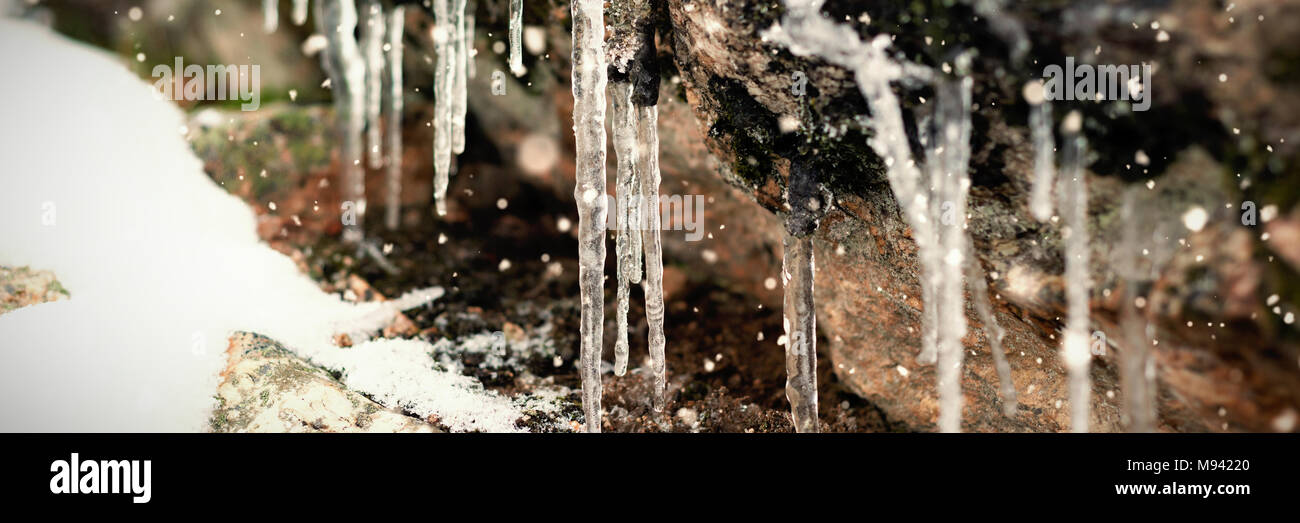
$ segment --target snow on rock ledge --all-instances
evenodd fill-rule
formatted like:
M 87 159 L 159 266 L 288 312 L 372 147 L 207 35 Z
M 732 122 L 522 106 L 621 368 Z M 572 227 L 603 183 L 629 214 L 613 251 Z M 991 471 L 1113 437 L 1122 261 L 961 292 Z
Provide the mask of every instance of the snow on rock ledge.
M 218 404 L 208 424 L 212 432 L 378 432 L 437 432 L 433 426 L 392 409 L 387 409 L 357 393 L 349 390 L 323 370 L 297 357 L 273 340 L 253 333 L 239 332 L 232 336 L 226 353 L 229 360 L 217 390 Z

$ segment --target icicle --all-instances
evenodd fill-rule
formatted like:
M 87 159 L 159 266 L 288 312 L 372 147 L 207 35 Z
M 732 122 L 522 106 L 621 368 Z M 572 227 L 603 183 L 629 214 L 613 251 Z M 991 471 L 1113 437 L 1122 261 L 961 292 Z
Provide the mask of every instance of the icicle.
M 1156 423 L 1154 367 L 1150 352 L 1150 342 L 1146 334 L 1147 323 L 1135 304 L 1142 260 L 1138 228 L 1143 221 L 1137 214 L 1136 194 L 1140 189 L 1135 185 L 1126 190 L 1121 209 L 1121 221 L 1125 224 L 1119 249 L 1120 263 L 1125 292 L 1121 300 L 1120 328 L 1127 346 L 1121 354 L 1120 369 L 1121 384 L 1124 394 L 1123 412 L 1127 418 L 1129 432 L 1154 432 Z
M 606 60 L 603 47 L 604 27 L 602 0 L 573 0 L 571 4 L 572 14 L 572 89 L 574 97 L 573 115 L 575 135 L 576 182 L 574 191 L 579 217 L 579 279 L 581 295 L 581 372 L 583 387 L 583 404 L 588 432 L 600 432 L 602 423 L 600 370 L 604 317 L 603 285 L 605 256 L 606 190 L 606 151 L 605 120 Z
M 293 24 L 301 26 L 306 22 L 308 15 L 308 0 L 293 0 L 291 17 Z
M 403 56 L 403 38 L 405 15 L 403 5 L 393 6 L 388 15 L 386 33 L 388 46 L 387 59 L 388 84 L 389 92 L 385 109 L 387 126 L 387 184 L 388 196 L 385 219 L 386 225 L 390 230 L 398 228 L 401 198 L 402 146 L 403 78 L 402 72 Z
M 477 52 L 475 48 L 475 4 L 471 3 L 467 9 L 466 14 L 465 49 L 467 53 L 466 59 L 467 63 L 468 79 L 476 79 L 476 58 Z
M 383 159 L 381 140 L 382 136 L 379 119 L 381 109 L 384 53 L 383 46 L 386 26 L 381 6 L 377 0 L 363 0 L 361 4 L 360 42 L 366 68 L 365 95 L 366 147 L 368 154 L 368 166 L 373 169 L 381 168 Z
M 354 35 L 357 25 L 357 13 L 353 0 L 321 0 L 316 3 L 316 16 L 328 43 L 326 52 L 322 54 L 324 67 L 329 74 L 338 123 L 341 133 L 342 192 L 344 200 L 354 202 L 356 225 L 345 229 L 343 240 L 353 242 L 360 240 L 366 204 L 364 190 L 364 171 L 360 165 L 363 148 L 361 136 L 364 122 L 365 65 Z
M 943 254 L 938 245 L 930 216 L 929 199 L 910 149 L 899 102 L 888 84 L 893 81 L 927 81 L 934 75 L 926 68 L 908 63 L 898 63 L 889 58 L 885 52 L 891 41 L 889 35 L 881 33 L 869 42 L 862 42 L 852 27 L 832 22 L 820 13 L 821 0 L 785 0 L 787 13 L 783 21 L 762 32 L 763 38 L 786 45 L 792 53 L 802 56 L 817 56 L 854 72 L 856 82 L 871 111 L 873 135 L 870 146 L 885 161 L 887 177 L 896 199 L 913 230 L 923 272 L 923 280 L 935 281 L 941 268 Z M 935 361 L 935 355 L 924 350 L 917 360 L 923 364 Z
M 940 150 L 931 155 L 940 159 L 941 173 L 937 188 L 940 214 L 939 240 L 944 254 L 941 281 L 935 292 L 939 298 L 938 317 L 938 372 L 941 409 L 939 423 L 942 432 L 960 432 L 963 398 L 960 382 L 964 352 L 962 342 L 966 329 L 963 284 L 965 257 L 968 250 L 965 226 L 966 200 L 970 184 L 968 173 L 970 129 L 971 78 L 963 77 L 956 81 L 942 81 L 936 86 L 938 107 L 935 122 Z M 957 69 L 966 69 L 962 64 Z
M 938 358 L 938 329 L 940 301 L 939 290 L 944 274 L 941 269 L 940 263 L 938 230 L 932 230 L 932 236 L 928 238 L 918 238 L 918 256 L 922 269 L 922 274 L 920 280 L 922 292 L 921 350 L 916 360 L 923 364 L 935 364 Z M 933 133 L 933 122 L 930 115 L 921 115 L 918 124 L 918 137 L 925 155 L 925 163 L 928 176 L 928 187 L 934 191 L 939 190 L 943 182 L 943 164 L 940 155 L 942 144 Z M 942 211 L 942 202 L 930 198 L 928 210 L 928 220 L 932 223 L 940 223 Z M 933 245 L 933 248 L 920 249 L 920 245 Z
M 263 0 L 264 26 L 264 31 L 269 34 L 275 32 L 278 27 L 278 0 Z
M 444 216 L 447 212 L 445 199 L 450 176 L 452 143 L 452 99 L 451 90 L 454 84 L 455 48 L 451 40 L 454 32 L 449 5 L 451 0 L 434 0 L 435 24 L 433 32 L 435 51 L 437 57 L 435 75 L 434 153 L 434 192 L 436 211 L 439 216 Z
M 813 297 L 813 279 L 815 267 L 811 234 L 804 237 L 797 237 L 787 232 L 783 239 L 783 260 L 782 279 L 785 290 L 783 320 L 786 336 L 786 367 L 787 371 L 786 396 L 791 405 L 795 427 L 797 432 L 818 432 L 818 402 L 816 372 L 816 318 Z
M 1050 104 L 1045 100 L 1043 82 L 1033 81 L 1025 85 L 1023 94 L 1026 100 L 1031 106 L 1029 120 L 1029 125 L 1034 146 L 1034 178 L 1030 202 L 1030 210 L 1036 220 L 1045 221 L 1050 218 L 1053 210 L 1052 199 L 1052 186 L 1054 174 L 1055 144 L 1052 131 L 1052 116 Z
M 1089 259 L 1090 255 L 1087 227 L 1087 198 L 1083 167 L 1087 140 L 1080 134 L 1082 117 L 1076 110 L 1064 119 L 1062 126 L 1064 148 L 1062 166 L 1059 179 L 1058 202 L 1064 222 L 1065 281 L 1068 310 L 1063 349 L 1063 357 L 1069 376 L 1069 396 L 1071 407 L 1071 428 L 1073 432 L 1088 432 L 1091 385 L 1089 376 L 1090 350 L 1089 292 L 1090 288 Z
M 813 235 L 824 206 L 819 197 L 816 173 L 805 158 L 793 158 L 791 164 L 786 199 L 789 211 L 784 224 L 782 281 L 785 291 L 783 311 L 787 377 L 786 394 L 791 406 L 795 428 L 799 432 L 818 432 L 818 401 L 816 371 L 816 311 L 813 297 L 815 265 L 813 246 Z
M 453 0 L 453 19 L 454 31 L 453 44 L 455 48 L 454 78 L 452 88 L 452 128 L 451 145 L 453 154 L 462 154 L 465 148 L 465 124 L 467 108 L 467 90 L 468 60 L 465 13 L 467 0 Z
M 617 160 L 616 189 L 616 231 L 617 298 L 616 313 L 617 335 L 615 345 L 615 358 L 614 371 L 617 376 L 624 375 L 627 368 L 629 352 L 627 317 L 628 313 L 633 254 L 630 238 L 634 233 L 639 236 L 641 231 L 634 229 L 635 224 L 629 222 L 629 211 L 634 207 L 639 207 L 640 203 L 634 200 L 634 186 L 639 186 L 634 167 L 637 162 L 637 112 L 631 105 L 631 84 L 625 81 L 610 81 L 609 88 L 613 111 L 611 122 L 613 133 L 613 142 Z
M 1011 373 L 1011 369 L 1002 344 L 1006 331 L 998 324 L 992 311 L 985 272 L 978 260 L 974 258 L 973 252 L 968 251 L 970 255 L 967 261 L 967 277 L 978 316 L 986 335 L 999 378 L 1003 414 L 1008 417 L 1014 417 L 1018 403 L 1017 394 Z
M 648 330 L 647 340 L 651 361 L 651 368 L 654 378 L 652 404 L 655 414 L 661 414 L 665 405 L 666 371 L 664 322 L 665 312 L 663 286 L 663 275 L 659 197 L 661 178 L 659 166 L 659 140 L 657 134 L 657 105 L 637 106 L 638 115 L 636 141 L 638 145 L 638 163 L 635 169 L 640 182 L 639 201 L 641 205 L 639 223 L 644 224 L 641 231 L 645 262 L 645 277 L 643 283 Z
M 523 0 L 510 0 L 509 38 L 510 44 L 509 65 L 512 72 L 515 76 L 519 77 L 523 76 L 526 72 L 522 62 L 522 4 Z

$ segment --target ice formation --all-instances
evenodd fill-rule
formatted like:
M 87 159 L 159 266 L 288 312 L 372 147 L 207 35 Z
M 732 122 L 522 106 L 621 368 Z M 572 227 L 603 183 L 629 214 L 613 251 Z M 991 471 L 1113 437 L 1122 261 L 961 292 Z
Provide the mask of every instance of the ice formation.
M 358 24 L 357 12 L 353 0 L 322 0 L 315 3 L 317 20 L 329 46 L 322 55 L 322 64 L 329 77 L 341 138 L 342 192 L 343 200 L 354 203 L 356 223 L 344 229 L 344 241 L 356 242 L 361 239 L 366 204 L 364 188 L 364 170 L 361 164 L 363 154 L 362 131 L 365 125 L 366 61 L 358 47 L 354 34 Z
M 386 23 L 379 0 L 362 0 L 360 7 L 360 29 L 359 34 L 360 48 L 365 64 L 365 115 L 366 137 L 365 143 L 369 168 L 378 169 L 383 165 L 382 132 L 380 125 L 384 57 L 383 46 L 385 38 Z
M 661 176 L 659 168 L 659 141 L 657 133 L 658 111 L 657 105 L 638 106 L 637 136 L 638 151 L 636 171 L 639 177 L 641 202 L 642 244 L 644 251 L 645 276 L 642 282 L 648 326 L 647 344 L 651 358 L 651 369 L 654 381 L 652 405 L 656 413 L 661 412 L 665 404 L 666 384 L 666 368 L 664 322 L 665 316 L 660 214 L 658 205 Z
M 971 88 L 972 81 L 968 76 L 955 80 L 942 80 L 937 83 L 935 130 L 937 150 L 930 155 L 939 161 L 927 166 L 939 175 L 937 201 L 942 203 L 935 208 L 940 217 L 933 222 L 939 225 L 938 238 L 943 254 L 943 261 L 940 282 L 936 289 L 938 315 L 937 332 L 939 354 L 937 372 L 941 406 L 938 426 L 942 432 L 959 432 L 963 399 L 960 382 L 964 352 L 961 340 L 966 332 L 965 304 L 963 290 L 963 275 L 968 251 L 965 226 L 966 198 L 970 184 L 967 170 L 969 159 Z M 937 304 L 924 304 L 928 308 Z
M 1002 342 L 1006 331 L 998 324 L 992 311 L 985 271 L 977 259 L 971 259 L 967 265 L 967 278 L 979 320 L 983 327 L 999 378 L 1003 415 L 1010 417 L 1015 415 L 1018 403 L 1017 394 L 1010 367 Z
M 267 33 L 274 33 L 278 27 L 278 20 L 279 16 L 278 11 L 278 0 L 263 0 L 264 31 Z
M 930 215 L 930 200 L 908 143 L 899 102 L 889 84 L 895 81 L 928 81 L 933 75 L 929 70 L 915 65 L 896 62 L 885 54 L 891 40 L 887 34 L 880 34 L 870 42 L 862 42 L 853 28 L 830 21 L 820 13 L 821 0 L 786 0 L 787 13 L 783 20 L 762 33 L 764 38 L 785 45 L 792 53 L 802 56 L 818 56 L 852 71 L 859 89 L 871 109 L 873 136 L 870 145 L 885 162 L 887 178 L 897 200 L 913 230 L 923 271 L 922 286 L 927 299 L 936 296 L 943 256 Z M 923 348 L 918 360 L 924 362 L 934 362 L 938 352 L 928 345 L 929 341 L 938 337 L 929 330 L 937 327 L 938 321 L 923 322 Z
M 467 108 L 467 90 L 468 37 L 466 30 L 466 19 L 465 15 L 467 0 L 452 0 L 452 24 L 453 32 L 451 45 L 454 45 L 454 67 L 451 85 L 451 153 L 458 155 L 464 152 L 465 145 L 465 124 Z
M 631 285 L 641 284 L 645 295 L 651 372 L 654 383 L 650 399 L 657 418 L 664 407 L 666 383 L 663 292 L 658 189 L 660 181 L 658 162 L 657 109 L 658 75 L 636 74 L 657 68 L 653 55 L 653 26 L 650 22 L 651 14 L 646 3 L 639 9 L 619 9 L 610 12 L 612 33 L 603 52 L 607 52 L 609 95 L 612 101 L 611 125 L 617 163 L 615 208 L 617 299 L 614 374 L 621 376 L 627 372 L 630 349 L 628 341 L 628 315 Z M 625 42 L 620 37 L 629 35 L 637 37 Z M 632 47 L 620 47 L 620 43 L 630 43 Z M 629 50 L 640 51 L 629 54 L 620 52 Z
M 466 15 L 465 47 L 467 54 L 466 58 L 467 66 L 467 78 L 472 79 L 476 78 L 476 60 L 477 52 L 474 47 L 475 43 L 475 4 L 470 3 L 467 8 Z
M 1091 356 L 1089 344 L 1090 340 L 1089 298 L 1091 283 L 1089 271 L 1090 252 L 1087 227 L 1087 197 L 1083 166 L 1086 154 L 1086 140 L 1081 133 L 1081 115 L 1075 110 L 1065 118 L 1062 126 L 1063 152 L 1059 179 L 1058 202 L 1064 222 L 1062 233 L 1064 244 L 1066 294 L 1068 310 L 1062 355 L 1069 375 L 1069 394 L 1071 409 L 1071 431 L 1076 432 L 1088 432 L 1091 385 L 1089 375 Z
M 1042 81 L 1034 81 L 1025 85 L 1023 96 L 1030 105 L 1029 126 L 1034 147 L 1034 182 L 1031 190 L 1030 209 L 1034 218 L 1040 221 L 1047 221 L 1052 216 L 1052 186 L 1055 173 L 1055 144 L 1052 128 L 1052 116 L 1050 104 L 1045 98 L 1044 87 Z
M 640 256 L 639 244 L 634 252 L 632 237 L 642 234 L 638 223 L 631 221 L 631 208 L 639 208 L 640 203 L 635 197 L 641 187 L 634 167 L 637 161 L 637 113 L 631 102 L 631 84 L 624 81 L 609 82 L 609 93 L 612 100 L 611 126 L 617 163 L 616 186 L 616 226 L 617 298 L 616 313 L 617 335 L 615 343 L 615 375 L 622 376 L 626 372 L 629 353 L 628 333 L 629 285 L 640 278 L 640 266 L 633 268 L 633 259 Z
M 952 80 L 920 65 L 892 60 L 887 53 L 891 37 L 881 33 L 869 42 L 862 42 L 853 28 L 833 22 L 820 13 L 821 0 L 786 0 L 787 13 L 781 22 L 762 32 L 764 39 L 785 45 L 794 55 L 816 56 L 853 71 L 857 86 L 870 107 L 873 136 L 869 145 L 885 162 L 887 179 L 913 232 L 922 271 L 921 285 L 925 308 L 922 314 L 922 349 L 917 360 L 923 363 L 937 362 L 941 400 L 940 431 L 959 431 L 962 399 L 960 381 L 963 352 L 961 340 L 966 331 L 962 279 L 977 261 L 971 254 L 965 226 L 965 204 L 969 186 L 971 80 L 962 73 L 970 54 L 959 55 L 958 64 L 959 78 Z M 909 145 L 900 102 L 890 86 L 896 82 L 907 85 L 928 84 L 936 87 L 939 109 L 923 119 L 922 128 L 933 126 L 934 130 L 921 132 L 926 157 L 924 178 Z M 999 365 L 1006 406 L 1014 404 L 1014 391 L 1008 366 Z M 989 313 L 983 321 L 992 334 L 989 338 L 1001 362 L 1000 330 Z M 975 297 L 983 302 L 976 307 L 988 308 L 987 297 Z
M 293 0 L 291 16 L 292 22 L 296 25 L 302 25 L 306 22 L 308 15 L 309 0 Z
M 601 0 L 575 0 L 571 3 L 572 15 L 572 90 L 574 98 L 573 114 L 576 152 L 576 182 L 574 192 L 579 218 L 579 279 L 581 299 L 581 355 L 580 370 L 583 386 L 583 402 L 587 432 L 600 432 L 602 415 L 601 404 L 602 385 L 600 371 L 604 318 L 603 282 L 605 257 L 606 189 L 606 169 L 605 96 L 607 75 L 603 41 L 604 37 L 603 5 Z
M 454 35 L 451 12 L 451 0 L 434 0 L 435 24 L 433 35 L 436 56 L 434 93 L 435 97 L 433 154 L 435 171 L 434 178 L 434 192 L 436 211 L 439 216 L 446 215 L 446 193 L 450 178 L 452 143 L 452 104 L 456 58 L 455 53 L 456 46 L 451 41 Z
M 523 76 L 526 72 L 522 60 L 522 18 L 523 0 L 510 0 L 509 23 L 509 66 L 512 73 L 516 76 Z
M 464 130 L 467 107 L 467 80 L 472 42 L 466 17 L 467 0 L 434 0 L 435 24 L 433 31 L 434 49 L 437 56 L 435 73 L 434 158 L 434 194 L 436 211 L 439 216 L 446 215 L 446 195 L 452 168 L 452 155 L 463 153 L 465 145 Z
M 813 295 L 815 268 L 813 235 L 826 203 L 822 201 L 815 170 L 806 158 L 793 158 L 791 164 L 786 199 L 789 210 L 784 223 L 782 281 L 785 292 L 783 306 L 783 321 L 787 376 L 786 394 L 791 406 L 795 429 L 799 432 L 815 432 L 819 431 L 816 368 L 816 312 Z
M 385 154 L 388 160 L 386 176 L 387 196 L 385 222 L 388 229 L 396 229 L 399 224 L 399 216 L 401 204 L 402 138 L 401 122 L 403 109 L 403 46 L 402 42 L 405 19 L 405 7 L 398 5 L 389 10 L 386 25 L 387 48 L 386 63 L 388 95 L 384 100 L 387 128 L 387 138 Z

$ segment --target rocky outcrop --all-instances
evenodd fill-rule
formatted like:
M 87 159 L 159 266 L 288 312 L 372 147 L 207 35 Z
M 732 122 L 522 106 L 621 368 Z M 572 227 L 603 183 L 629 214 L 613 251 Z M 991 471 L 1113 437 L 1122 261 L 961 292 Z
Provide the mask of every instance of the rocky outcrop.
M 1088 174 L 1094 329 L 1110 334 L 1107 350 L 1093 359 L 1092 429 L 1124 430 L 1117 364 L 1126 347 L 1117 324 L 1122 305 L 1140 295 L 1157 362 L 1161 430 L 1291 430 L 1300 404 L 1300 349 L 1287 314 L 1300 299 L 1294 291 L 1295 269 L 1288 243 L 1296 197 L 1287 179 L 1296 175 L 1297 116 L 1294 111 L 1267 111 L 1261 99 L 1286 107 L 1295 90 L 1297 60 L 1283 36 L 1300 22 L 1296 3 L 1238 2 L 1230 13 L 1203 2 L 1167 2 L 1155 4 L 1035 3 L 1008 14 L 1026 28 L 1033 46 L 1022 60 L 1013 59 L 1007 43 L 967 4 L 909 3 L 896 7 L 856 2 L 831 2 L 825 12 L 854 26 L 863 37 L 887 31 L 904 57 L 939 69 L 959 49 L 975 50 L 975 102 L 970 229 L 978 258 L 989 274 L 1021 404 L 1015 417 L 1001 415 L 996 374 L 975 311 L 969 308 L 963 430 L 1059 431 L 1068 428 L 1068 401 L 1058 349 L 1064 311 L 1059 223 L 1034 221 L 1027 208 L 1032 158 L 1021 86 L 1068 55 L 1095 63 L 1153 63 L 1152 109 L 1144 113 L 1117 110 L 1112 104 L 1076 104 L 1085 116 L 1085 133 L 1094 147 Z M 848 71 L 797 56 L 758 37 L 784 13 L 779 1 L 703 2 L 668 0 L 659 23 L 659 59 L 665 80 L 660 99 L 664 191 L 706 189 L 708 222 L 727 225 L 699 245 L 666 240 L 665 251 L 698 272 L 749 288 L 771 305 L 779 290 L 762 285 L 779 268 L 779 221 L 790 156 L 803 153 L 815 157 L 836 203 L 816 233 L 817 305 L 826 348 L 838 377 L 880 408 L 887 418 L 913 430 L 933 430 L 938 411 L 933 367 L 918 364 L 921 307 L 915 244 L 883 177 L 881 161 L 867 148 L 866 108 Z M 561 121 L 566 121 L 566 33 L 552 24 L 549 57 L 533 74 Z M 1139 221 L 1150 268 L 1129 290 L 1117 263 L 1122 224 Z M 476 114 L 509 113 L 516 101 L 479 96 Z M 1208 212 L 1207 224 L 1195 232 L 1184 227 L 1180 217 L 1195 206 Z M 1271 211 L 1253 227 L 1240 223 L 1244 201 Z M 548 184 L 564 195 L 572 168 L 561 160 Z M 1120 203 L 1129 192 L 1140 212 L 1121 218 Z M 539 128 L 517 118 L 502 127 L 529 133 Z M 501 149 L 512 149 L 509 134 L 489 128 Z M 797 71 L 807 80 L 805 97 L 791 89 Z M 567 124 L 545 132 L 565 144 Z M 918 104 L 926 91 L 906 95 L 905 109 Z M 545 15 L 562 20 L 565 11 L 556 8 Z
M 1294 430 L 1300 407 L 1300 337 L 1293 322 L 1300 299 L 1300 214 L 1299 151 L 1300 58 L 1292 41 L 1300 29 L 1300 2 L 1239 0 L 1229 8 L 1205 1 L 1169 0 L 1156 2 L 1022 2 L 1006 15 L 1024 28 L 1032 45 L 1022 57 L 1013 51 L 999 22 L 987 20 L 965 2 L 829 2 L 823 11 L 867 37 L 886 32 L 903 58 L 939 69 L 961 49 L 974 51 L 974 106 L 969 228 L 975 253 L 989 277 L 1021 405 L 1014 417 L 1003 416 L 984 330 L 969 308 L 963 430 L 1058 431 L 1068 428 L 1068 404 L 1058 346 L 1064 313 L 1060 224 L 1033 220 L 1027 209 L 1032 157 L 1022 86 L 1068 56 L 1094 63 L 1153 65 L 1150 111 L 1134 112 L 1106 102 L 1058 106 L 1056 116 L 1079 109 L 1092 149 L 1088 173 L 1093 328 L 1108 335 L 1107 350 L 1093 358 L 1092 429 L 1124 430 L 1117 358 L 1130 348 L 1118 325 L 1122 309 L 1139 300 L 1156 360 L 1160 430 Z M 759 36 L 785 13 L 780 0 L 663 0 L 657 10 L 661 160 L 664 194 L 704 195 L 705 239 L 688 243 L 682 230 L 663 234 L 669 272 L 740 288 L 767 307 L 779 307 L 780 225 L 790 157 L 812 157 L 835 201 L 816 232 L 817 303 L 824 350 L 838 379 L 875 406 L 894 428 L 933 431 L 937 414 L 934 368 L 916 363 L 922 307 L 915 243 L 885 180 L 880 159 L 867 146 L 869 112 L 847 70 L 796 56 Z M 469 85 L 471 148 L 464 159 L 477 167 L 452 179 L 450 221 L 469 219 L 466 207 L 511 197 L 517 189 L 498 181 L 509 175 L 569 202 L 573 185 L 568 5 L 558 0 L 528 3 L 524 23 L 543 30 L 542 49 L 525 57 L 531 73 L 519 81 L 506 73 L 506 95 L 492 95 L 492 71 L 508 71 L 504 56 L 489 52 L 495 39 L 479 34 L 478 76 Z M 406 172 L 409 202 L 428 201 L 429 89 L 408 98 Z M 1136 224 L 1146 253 L 1141 275 L 1122 270 L 1120 242 L 1128 224 Z M 329 158 L 304 145 L 290 158 L 270 158 L 267 165 L 315 165 L 310 184 L 327 179 Z M 228 166 L 223 180 L 259 192 L 257 173 Z M 409 85 L 432 84 L 416 53 L 407 53 Z M 905 111 L 914 110 L 930 92 L 901 90 Z M 318 202 L 279 202 L 312 221 Z M 1194 207 L 1206 211 L 1205 224 L 1191 231 L 1182 216 Z M 294 231 L 287 211 L 265 229 Z M 1256 226 L 1241 223 L 1246 201 L 1256 210 Z M 427 25 L 427 15 L 413 9 L 408 24 Z M 804 96 L 791 89 L 797 72 L 806 82 Z M 488 6 L 480 3 L 480 28 L 489 27 Z M 324 118 L 305 119 L 317 131 L 328 128 Z M 1120 213 L 1124 198 L 1133 199 L 1135 214 Z M 294 120 L 271 120 L 265 125 L 289 129 Z M 418 45 L 428 31 L 409 30 Z
M 255 432 L 259 433 L 304 432 L 440 432 L 435 426 L 384 407 L 347 388 L 327 372 L 297 357 L 273 340 L 253 333 L 239 332 L 231 336 L 227 354 L 228 362 L 215 396 L 217 405 L 208 424 L 212 432 Z

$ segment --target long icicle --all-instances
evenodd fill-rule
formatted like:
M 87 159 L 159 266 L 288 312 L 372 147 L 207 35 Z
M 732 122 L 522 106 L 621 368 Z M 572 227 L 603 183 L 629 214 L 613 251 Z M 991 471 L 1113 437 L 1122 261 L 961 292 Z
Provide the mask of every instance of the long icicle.
M 455 49 L 454 75 L 452 85 L 452 104 L 451 109 L 452 125 L 451 147 L 452 153 L 458 155 L 464 152 L 465 146 L 465 124 L 467 109 L 467 50 L 465 13 L 467 0 L 453 0 L 452 22 L 454 31 L 453 42 Z
M 639 183 L 634 167 L 637 162 L 637 112 L 631 105 L 632 85 L 626 81 L 611 81 L 608 86 L 612 104 L 611 126 L 613 131 L 613 143 L 617 160 L 615 224 L 617 229 L 616 236 L 617 293 L 616 314 L 617 336 L 615 342 L 615 375 L 621 376 L 626 373 L 629 354 L 628 331 L 628 318 L 633 252 L 631 237 L 641 233 L 630 220 L 630 210 L 634 207 L 639 207 L 640 203 L 633 199 Z
M 309 4 L 308 0 L 293 0 L 291 16 L 291 19 L 294 25 L 302 26 L 308 18 L 308 10 Z
M 606 174 L 605 95 L 607 75 L 604 48 L 604 17 L 602 0 L 573 0 L 571 4 L 572 22 L 572 88 L 574 99 L 573 114 L 575 137 L 576 182 L 574 192 L 579 218 L 579 277 L 581 300 L 581 372 L 583 388 L 583 403 L 587 432 L 600 432 L 602 423 L 600 366 L 603 343 L 604 303 L 603 285 L 605 257 L 606 189 Z
M 377 0 L 362 0 L 360 8 L 361 21 L 359 33 L 362 53 L 366 68 L 365 93 L 366 146 L 369 168 L 378 169 L 383 165 L 382 136 L 379 119 L 381 111 L 384 53 L 383 48 L 386 25 L 381 5 Z
M 941 265 L 939 230 L 933 228 L 931 238 L 917 238 L 919 262 L 923 268 L 920 280 L 923 306 L 921 321 L 921 351 L 916 359 L 923 364 L 935 364 L 938 358 L 939 314 L 940 304 L 944 297 L 938 293 L 945 274 Z M 943 185 L 944 168 L 941 155 L 944 144 L 940 137 L 934 134 L 933 113 L 920 115 L 918 125 L 918 137 L 925 156 L 925 172 L 928 176 L 927 186 L 930 192 L 938 192 Z M 940 223 L 943 214 L 942 203 L 939 198 L 930 198 L 928 202 L 928 218 L 931 223 Z M 922 249 L 922 245 L 929 245 L 934 247 Z
M 795 429 L 799 432 L 819 432 L 816 363 L 816 314 L 814 295 L 815 262 L 813 248 L 813 234 L 823 207 L 818 189 L 816 173 L 807 158 L 797 157 L 792 159 L 786 197 L 789 210 L 784 223 L 782 283 L 785 290 L 783 305 L 783 320 L 787 375 L 786 394 L 791 406 Z
M 1009 364 L 1002 343 L 1006 331 L 998 324 L 992 311 L 985 271 L 975 254 L 971 239 L 967 235 L 963 241 L 966 280 L 971 292 L 977 315 L 987 339 L 999 379 L 1003 413 L 1007 418 L 1015 415 L 1018 399 Z M 962 229 L 965 230 L 965 200 L 969 190 L 970 182 L 968 172 L 969 165 L 971 124 L 970 119 L 970 77 L 963 77 L 960 96 L 960 136 L 951 170 L 960 176 L 961 218 Z M 965 69 L 967 64 L 959 60 L 959 67 Z M 947 105 L 950 112 L 959 109 Z
M 1090 338 L 1089 300 L 1090 290 L 1089 260 L 1090 256 L 1087 226 L 1087 199 L 1085 177 L 1083 168 L 1086 151 L 1086 139 L 1081 135 L 1082 116 L 1074 110 L 1062 123 L 1064 150 L 1059 182 L 1058 199 L 1064 221 L 1064 247 L 1066 295 L 1068 307 L 1066 330 L 1064 336 L 1063 357 L 1069 376 L 1069 396 L 1071 408 L 1071 431 L 1076 432 L 1088 432 L 1091 386 L 1089 372 L 1091 358 L 1089 346 Z
M 434 178 L 434 193 L 436 213 L 443 217 L 447 212 L 445 199 L 449 181 L 451 162 L 451 99 L 450 90 L 454 82 L 455 46 L 450 44 L 453 31 L 449 5 L 451 0 L 434 0 L 435 26 L 433 33 L 436 57 L 435 82 L 434 90 L 435 96 L 434 135 L 433 152 L 435 173 Z
M 509 53 L 509 66 L 513 74 L 518 77 L 523 76 L 526 72 L 522 60 L 522 20 L 523 0 L 510 0 L 509 10 L 509 42 L 510 46 Z
M 398 5 L 392 8 L 388 14 L 386 35 L 388 47 L 386 68 L 388 73 L 388 95 L 385 100 L 385 108 L 387 127 L 387 147 L 386 154 L 388 161 L 386 174 L 388 195 L 385 220 L 386 225 L 391 231 L 399 226 L 401 198 L 402 147 L 403 77 L 402 73 L 403 55 L 403 37 L 405 18 L 404 6 Z
M 267 34 L 277 31 L 279 14 L 278 8 L 279 0 L 263 0 L 264 30 Z
M 940 178 L 939 196 L 941 212 L 951 212 L 950 219 L 940 221 L 940 240 L 944 254 L 941 285 L 936 293 L 942 297 L 939 306 L 938 342 L 939 346 L 938 369 L 941 410 L 939 425 L 942 432 L 959 432 L 964 398 L 961 388 L 962 365 L 964 358 L 962 339 L 966 332 L 965 302 L 963 293 L 964 259 L 967 252 L 967 241 L 965 225 L 967 195 L 970 183 L 967 171 L 969 158 L 971 87 L 973 82 L 968 76 L 954 81 L 945 80 L 938 83 L 936 129 L 943 150 L 934 156 L 941 158 L 942 174 Z M 959 63 L 958 70 L 967 68 Z
M 657 418 L 662 413 L 666 403 L 666 369 L 664 321 L 665 315 L 661 235 L 661 217 L 659 203 L 659 191 L 661 180 L 659 165 L 659 140 L 657 134 L 657 105 L 653 104 L 637 107 L 639 115 L 637 122 L 638 164 L 635 170 L 640 180 L 641 223 L 645 224 L 641 233 L 644 252 L 645 276 L 643 286 L 648 327 L 647 342 L 651 359 L 651 368 L 654 378 L 652 405 Z
M 475 16 L 476 4 L 472 2 L 468 4 L 466 15 L 465 49 L 467 53 L 467 67 L 468 79 L 475 79 L 477 70 L 476 63 L 477 52 L 475 48 Z
M 355 212 L 355 225 L 345 228 L 343 239 L 347 242 L 361 241 L 366 207 L 364 188 L 364 170 L 360 165 L 363 148 L 361 135 L 364 123 L 363 103 L 364 99 L 365 64 L 354 36 L 358 21 L 354 0 L 321 0 L 316 3 L 316 16 L 328 43 L 327 52 L 322 55 L 325 68 L 329 74 L 338 124 L 341 131 L 342 194 L 344 200 L 352 202 Z

